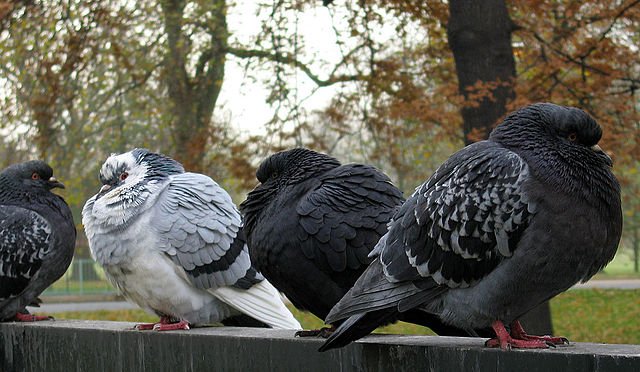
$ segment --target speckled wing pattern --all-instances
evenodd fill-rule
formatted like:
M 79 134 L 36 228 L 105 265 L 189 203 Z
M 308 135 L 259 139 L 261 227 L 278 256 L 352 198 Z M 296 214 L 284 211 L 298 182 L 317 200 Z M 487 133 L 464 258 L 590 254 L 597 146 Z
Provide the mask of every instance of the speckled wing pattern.
M 511 256 L 535 209 L 535 204 L 527 199 L 523 185 L 529 177 L 529 168 L 525 161 L 515 153 L 491 142 L 481 142 L 463 149 L 448 160 L 423 184 L 419 187 L 394 218 L 384 244 L 378 247 L 385 274 L 392 281 L 414 280 L 427 277 L 433 279 L 437 284 L 452 287 L 467 287 L 488 274 L 506 257 Z
M 504 258 L 511 255 L 535 208 L 532 203 L 527 203 L 522 186 L 528 177 L 528 166 L 518 155 L 490 142 L 482 142 L 467 147 L 449 158 L 425 183 L 418 187 L 397 212 L 389 226 L 389 232 L 380 239 L 370 256 L 379 255 L 380 261 L 371 264 L 351 289 L 330 312 L 324 321 L 331 323 L 355 315 L 395 306 L 400 312 L 409 310 L 443 293 L 449 288 L 469 286 L 492 271 Z
M 165 188 L 153 208 L 152 227 L 158 233 L 159 249 L 167 253 L 175 263 L 183 268 L 195 286 L 205 289 L 213 289 L 234 284 L 247 273 L 251 264 L 244 238 L 241 237 L 241 217 L 230 197 L 217 183 L 207 176 L 193 173 L 184 173 L 170 177 L 170 184 Z
M 31 279 L 41 267 L 43 257 L 52 249 L 51 226 L 40 214 L 22 207 L 5 205 L 0 207 L 0 301 L 19 294 L 27 285 Z
M 368 255 L 371 248 L 386 231 L 386 224 L 390 219 L 395 207 L 403 201 L 401 192 L 394 186 L 386 176 L 372 167 L 358 164 L 353 164 L 340 167 L 321 176 L 319 186 L 312 190 L 301 200 L 296 209 L 302 229 L 299 230 L 299 237 L 304 255 L 310 259 L 315 259 L 320 255 L 324 256 L 333 271 L 341 272 L 348 268 L 354 270 L 370 263 Z

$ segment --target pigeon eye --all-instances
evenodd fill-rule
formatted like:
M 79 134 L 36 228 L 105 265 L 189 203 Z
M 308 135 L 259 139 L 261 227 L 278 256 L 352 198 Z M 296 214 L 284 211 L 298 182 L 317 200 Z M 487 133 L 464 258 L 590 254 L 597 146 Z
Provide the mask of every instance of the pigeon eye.
M 39 180 L 41 178 L 39 174 L 34 172 L 31 176 L 32 180 Z
M 124 172 L 120 174 L 119 178 L 122 182 L 123 181 L 128 177 L 128 173 L 126 172 Z
M 577 141 L 578 137 L 576 132 L 572 132 L 568 134 L 567 138 L 572 142 L 573 142 Z

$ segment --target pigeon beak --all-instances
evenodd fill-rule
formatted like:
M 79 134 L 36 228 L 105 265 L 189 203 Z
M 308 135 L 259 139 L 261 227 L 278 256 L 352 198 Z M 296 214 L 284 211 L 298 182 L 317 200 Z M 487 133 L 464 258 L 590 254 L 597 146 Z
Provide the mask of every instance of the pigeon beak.
M 609 155 L 598 145 L 597 144 L 592 146 L 591 147 L 591 148 L 594 152 L 600 156 L 604 157 L 608 165 L 612 167 L 613 165 L 613 161 Z
M 60 188 L 64 189 L 65 187 L 63 183 L 60 182 L 53 176 L 49 178 L 48 183 L 50 188 Z
M 99 195 L 100 194 L 107 192 L 111 187 L 111 185 L 106 184 L 104 185 L 103 185 L 99 191 Z

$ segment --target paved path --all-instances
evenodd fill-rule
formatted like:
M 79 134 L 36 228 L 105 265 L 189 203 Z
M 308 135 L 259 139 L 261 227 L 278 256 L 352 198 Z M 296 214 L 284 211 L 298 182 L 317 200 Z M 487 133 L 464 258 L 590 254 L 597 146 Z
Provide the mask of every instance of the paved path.
M 632 289 L 640 289 L 640 279 L 617 279 L 615 280 L 592 280 L 586 283 L 578 284 L 573 287 L 577 289 L 584 288 L 602 288 L 623 289 L 627 290 Z

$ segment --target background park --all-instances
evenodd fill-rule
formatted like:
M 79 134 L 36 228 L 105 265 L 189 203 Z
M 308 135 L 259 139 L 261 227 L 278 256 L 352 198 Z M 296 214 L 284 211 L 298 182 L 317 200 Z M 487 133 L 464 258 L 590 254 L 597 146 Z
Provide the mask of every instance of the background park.
M 483 139 L 504 114 L 530 102 L 546 101 L 580 107 L 592 114 L 605 129 L 601 147 L 615 159 L 614 171 L 623 186 L 624 234 L 616 259 L 595 279 L 640 279 L 640 5 L 640 1 L 612 0 L 589 2 L 567 0 L 407 1 L 332 1 L 290 0 L 243 2 L 221 1 L 0 1 L 0 98 L 1 166 L 37 157 L 48 161 L 67 188 L 61 193 L 72 208 L 79 232 L 82 228 L 79 215 L 84 202 L 99 189 L 98 168 L 109 154 L 143 146 L 179 159 L 187 170 L 205 173 L 221 184 L 239 204 L 256 184 L 255 168 L 263 158 L 279 150 L 301 145 L 330 154 L 345 162 L 369 162 L 385 172 L 407 196 L 446 158 L 466 144 Z M 640 344 L 640 289 L 588 289 L 573 289 L 550 301 L 554 331 L 574 341 Z M 84 234 L 79 233 L 74 264 L 66 275 L 45 294 L 45 302 L 60 296 L 109 295 L 115 292 L 91 260 Z M 58 319 L 155 320 L 139 310 L 57 313 Z M 423 328 L 399 323 L 380 332 L 423 333 Z M 318 326 L 321 320 L 296 312 L 305 327 Z

